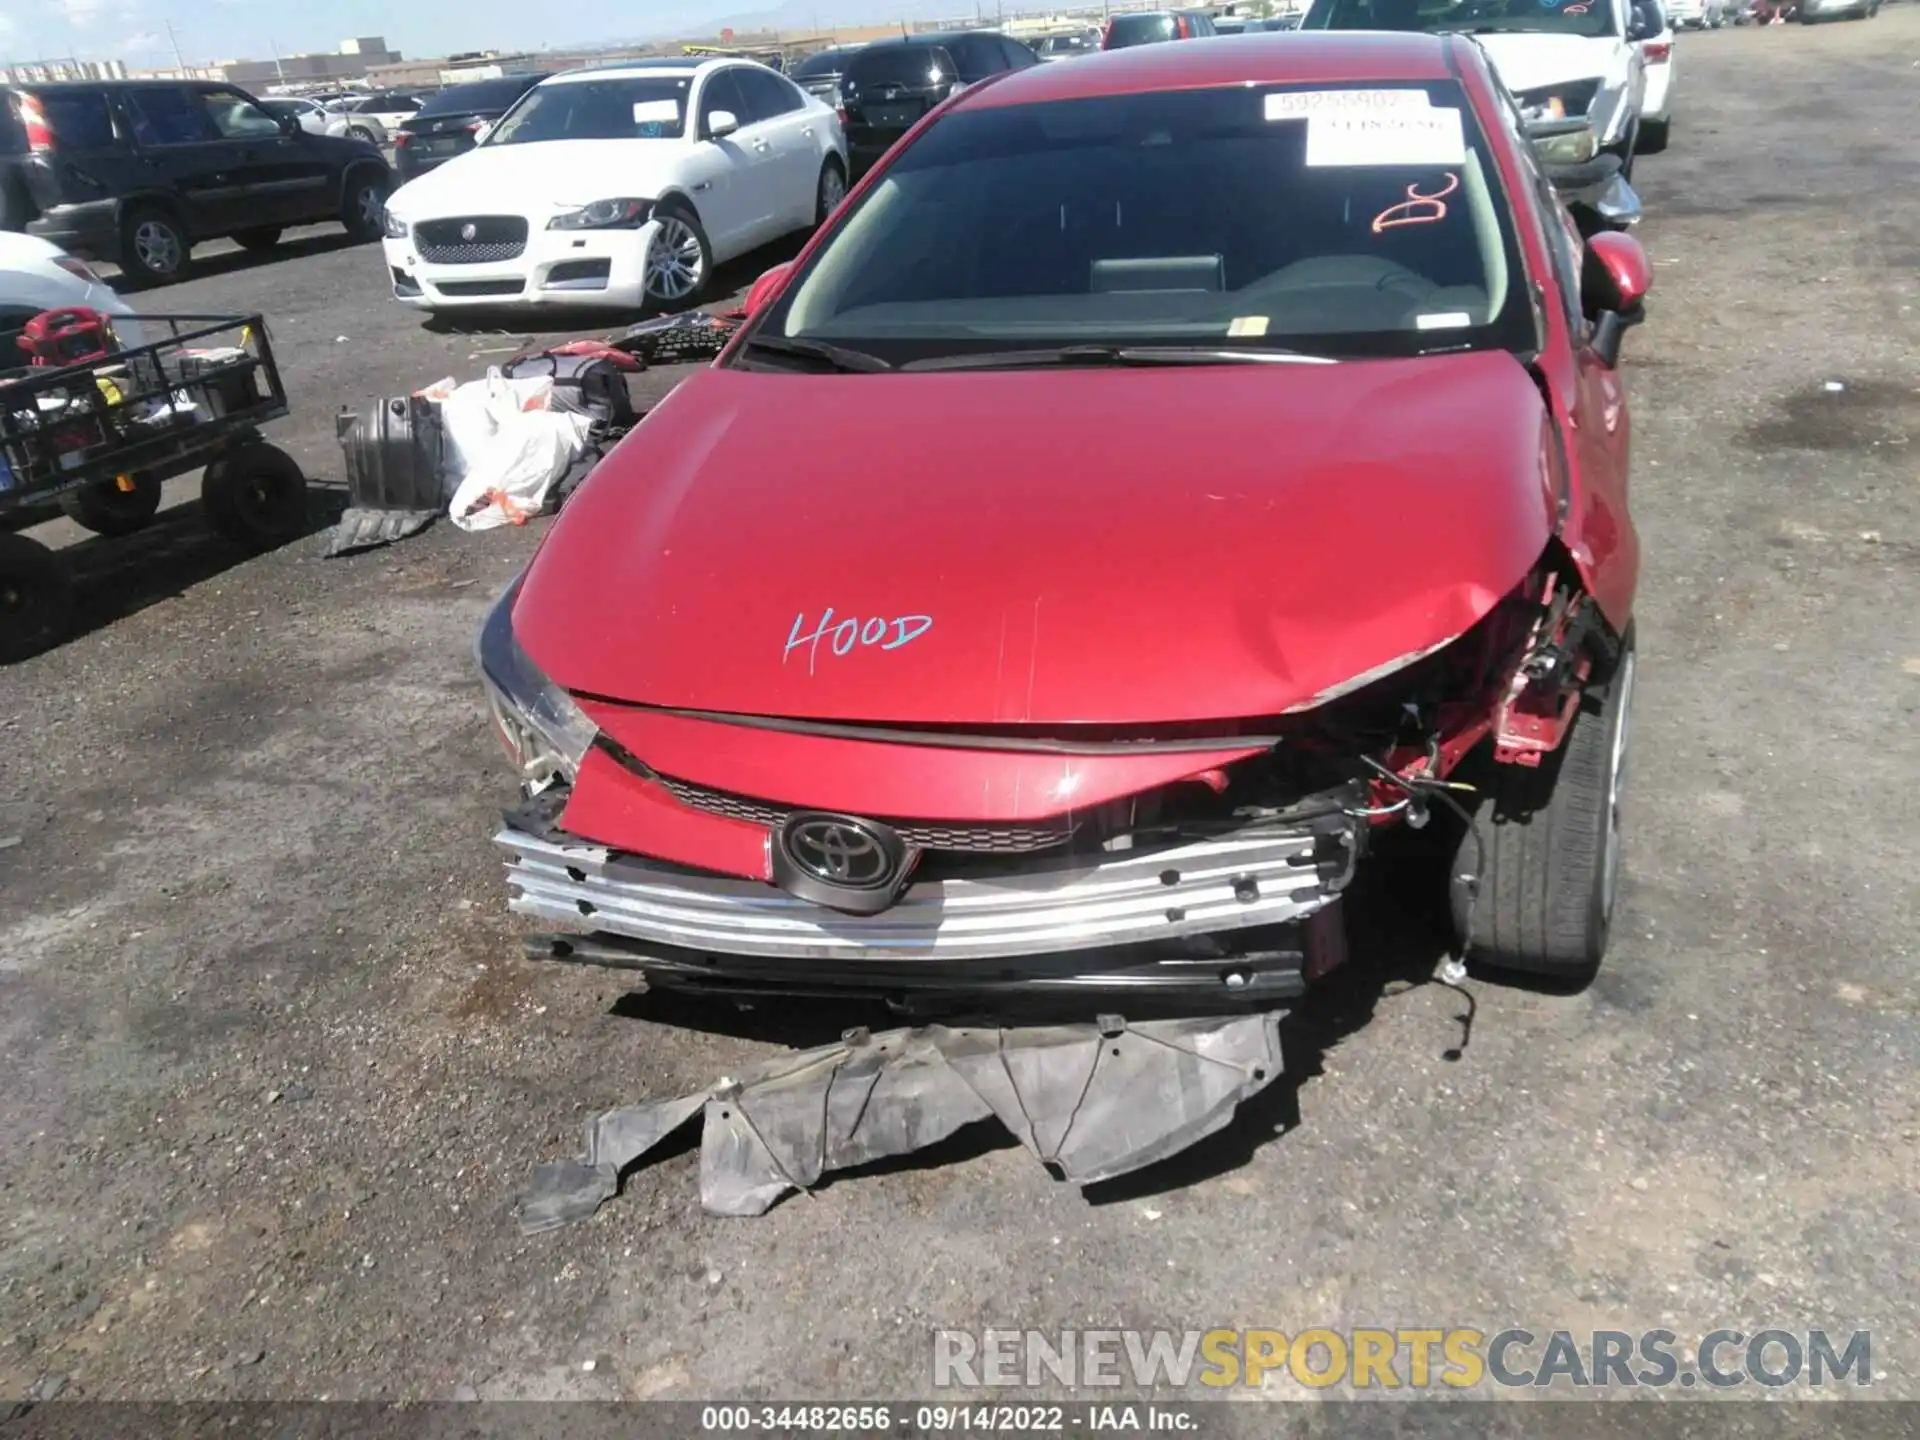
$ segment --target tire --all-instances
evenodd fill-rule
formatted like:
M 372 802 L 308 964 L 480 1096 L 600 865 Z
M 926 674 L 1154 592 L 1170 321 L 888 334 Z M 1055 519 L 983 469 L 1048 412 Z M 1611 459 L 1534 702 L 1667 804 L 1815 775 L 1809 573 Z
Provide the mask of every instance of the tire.
M 816 188 L 816 209 L 815 228 L 822 226 L 844 198 L 847 188 L 845 171 L 837 156 L 830 156 L 822 165 Z
M 72 580 L 61 558 L 42 543 L 16 533 L 0 531 L 0 664 L 23 660 L 57 642 L 70 628 L 74 605 Z
M 29 220 L 34 216 L 33 208 L 17 180 L 0 183 L 0 233 L 23 233 Z
M 150 524 L 159 507 L 162 496 L 162 482 L 151 474 L 137 473 L 127 477 L 133 487 L 124 491 L 116 481 L 102 481 L 62 495 L 58 499 L 62 510 L 77 523 L 94 533 L 105 536 L 121 536 L 135 533 Z
M 713 264 L 711 247 L 695 212 L 683 201 L 671 198 L 655 208 L 654 219 L 662 226 L 652 239 L 645 268 L 645 300 L 648 308 L 685 308 L 696 304 L 710 281 Z
M 280 227 L 259 227 L 235 233 L 232 237 L 241 248 L 254 252 L 267 251 L 278 245 L 283 232 Z
M 375 144 L 379 143 L 378 138 L 372 130 L 362 125 L 350 125 L 345 133 L 348 138 Z
M 191 241 L 178 219 L 170 212 L 158 206 L 142 205 L 131 208 L 122 220 L 120 265 L 126 276 L 143 285 L 163 285 L 180 282 L 191 272 Z
M 256 441 L 242 446 L 207 467 L 203 477 L 201 497 L 208 524 L 216 533 L 250 549 L 261 551 L 275 548 L 307 533 L 307 482 L 295 460 L 266 442 Z
M 1583 983 L 1596 972 L 1607 948 L 1618 885 L 1620 847 L 1619 800 L 1630 734 L 1629 716 L 1635 668 L 1632 628 L 1628 630 L 1612 675 L 1586 689 L 1569 736 L 1537 769 L 1488 763 L 1482 801 L 1453 858 L 1451 893 L 1455 930 L 1465 957 L 1495 968 Z M 1460 879 L 1479 871 L 1477 888 Z
M 349 174 L 339 218 L 351 239 L 357 243 L 365 243 L 381 238 L 384 232 L 384 208 L 389 189 L 387 173 L 363 168 Z
M 1668 149 L 1671 119 L 1653 120 L 1643 119 L 1639 126 L 1637 140 L 1637 153 L 1642 154 L 1658 154 Z

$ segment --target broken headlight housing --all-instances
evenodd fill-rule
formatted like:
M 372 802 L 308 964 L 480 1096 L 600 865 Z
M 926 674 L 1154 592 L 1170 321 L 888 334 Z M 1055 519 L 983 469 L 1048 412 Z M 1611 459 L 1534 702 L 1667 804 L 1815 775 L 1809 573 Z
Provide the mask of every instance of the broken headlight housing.
M 1601 88 L 1601 79 L 1593 78 L 1520 92 L 1515 97 L 1524 121 L 1549 121 L 1580 118 L 1589 114 Z
M 512 629 L 511 613 L 525 577 L 516 578 L 491 609 L 476 639 L 475 652 L 492 718 L 528 794 L 538 794 L 562 779 L 571 784 L 598 733 L 597 727 L 564 690 L 545 676 L 518 644 Z

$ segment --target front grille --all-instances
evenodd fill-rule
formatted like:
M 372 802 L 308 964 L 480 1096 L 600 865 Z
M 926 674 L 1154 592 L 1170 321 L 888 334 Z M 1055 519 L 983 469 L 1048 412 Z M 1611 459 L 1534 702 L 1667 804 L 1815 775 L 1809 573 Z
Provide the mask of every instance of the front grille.
M 494 263 L 518 258 L 525 252 L 528 235 L 528 223 L 524 217 L 476 216 L 421 222 L 414 227 L 415 244 L 421 258 L 431 263 L 448 264 Z M 475 233 L 470 240 L 462 232 L 470 225 Z
M 895 831 L 906 844 L 921 849 L 950 852 L 997 854 L 1029 853 L 1065 845 L 1073 836 L 1073 823 L 1066 819 L 1019 824 L 914 821 L 872 817 Z M 791 808 L 714 789 L 656 772 L 653 777 L 681 803 L 703 812 L 775 828 L 794 812 Z
M 473 281 L 439 282 L 435 287 L 441 294 L 452 297 L 499 297 L 520 295 L 524 289 L 524 281 L 518 279 Z

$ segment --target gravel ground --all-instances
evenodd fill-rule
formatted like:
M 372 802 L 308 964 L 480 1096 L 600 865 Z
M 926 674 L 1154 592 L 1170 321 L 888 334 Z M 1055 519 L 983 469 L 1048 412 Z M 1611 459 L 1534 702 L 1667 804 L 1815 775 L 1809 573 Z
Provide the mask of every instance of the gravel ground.
M 1911 437 L 1920 425 L 1920 161 L 1911 144 L 1920 6 L 1861 23 L 1683 36 L 1673 149 L 1640 165 L 1658 281 L 1649 324 L 1628 339 L 1645 566 L 1627 876 L 1612 957 L 1581 994 L 1428 983 L 1440 948 L 1433 917 L 1386 903 L 1353 968 L 1289 1024 L 1290 1072 L 1225 1135 L 1153 1173 L 1083 1196 L 994 1133 L 833 1185 L 750 1223 L 702 1217 L 691 1150 L 637 1173 L 592 1223 L 526 1241 L 511 1203 L 535 1161 L 574 1151 L 583 1118 L 614 1103 L 696 1088 L 778 1047 L 831 1037 L 850 1017 L 818 1008 L 719 1013 L 627 994 L 617 977 L 524 962 L 488 838 L 510 781 L 481 716 L 468 643 L 485 605 L 537 543 L 539 529 L 466 538 L 445 526 L 389 552 L 322 562 L 312 541 L 242 564 L 202 535 L 191 504 L 139 540 L 77 547 L 89 583 L 86 633 L 0 680 L 0 1397 L 54 1385 L 91 1397 L 882 1396 L 930 1391 L 930 1326 L 1476 1326 L 1873 1330 L 1877 1396 L 1920 1397 L 1915 962 L 1915 809 L 1899 801 L 1920 769 L 1920 502 Z M 379 254 L 318 231 L 269 261 L 206 250 L 201 279 L 141 299 L 146 309 L 268 311 L 298 412 L 274 431 L 320 481 L 339 479 L 333 411 L 487 362 L 518 335 L 434 330 L 384 298 Z

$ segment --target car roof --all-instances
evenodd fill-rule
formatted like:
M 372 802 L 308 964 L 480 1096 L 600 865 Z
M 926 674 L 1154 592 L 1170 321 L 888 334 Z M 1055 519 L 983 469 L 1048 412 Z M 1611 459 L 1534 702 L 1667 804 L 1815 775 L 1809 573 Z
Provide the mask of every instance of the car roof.
M 1233 45 L 1175 44 L 1130 47 L 1089 56 L 1071 65 L 1049 65 L 1015 71 L 963 92 L 955 104 L 959 110 L 1240 84 L 1339 83 L 1371 81 L 1427 81 L 1455 78 L 1448 51 L 1455 37 L 1405 32 L 1270 32 L 1238 37 Z
M 754 62 L 728 57 L 648 57 L 622 63 L 564 71 L 553 75 L 544 83 L 569 83 L 582 80 L 616 78 L 624 74 L 640 73 L 670 77 L 679 76 L 691 77 L 701 71 L 729 64 Z
M 918 45 L 943 45 L 964 36 L 979 35 L 993 35 L 999 32 L 979 28 L 917 33 L 907 36 L 889 37 L 871 42 L 862 49 L 872 49 Z

